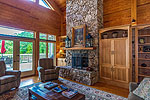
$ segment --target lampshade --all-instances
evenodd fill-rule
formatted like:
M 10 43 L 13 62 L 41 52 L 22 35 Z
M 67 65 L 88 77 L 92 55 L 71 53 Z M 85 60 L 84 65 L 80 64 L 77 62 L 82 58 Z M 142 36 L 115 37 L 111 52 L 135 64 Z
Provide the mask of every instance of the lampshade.
M 62 54 L 64 53 L 64 50 L 62 49 L 60 49 L 59 53 Z

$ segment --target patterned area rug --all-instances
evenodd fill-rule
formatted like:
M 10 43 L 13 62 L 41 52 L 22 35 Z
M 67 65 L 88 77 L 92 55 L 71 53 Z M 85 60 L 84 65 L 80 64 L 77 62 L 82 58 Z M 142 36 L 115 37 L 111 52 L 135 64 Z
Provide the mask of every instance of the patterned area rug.
M 119 96 L 109 93 L 96 89 L 86 86 L 73 82 L 63 79 L 59 78 L 59 81 L 65 84 L 66 84 L 66 86 L 70 88 L 70 87 L 76 90 L 80 93 L 84 94 L 86 96 L 86 100 L 126 100 L 128 99 L 120 96 Z M 38 83 L 37 83 L 27 86 L 14 90 L 12 90 L 1 95 L 0 96 L 0 100 L 28 100 L 28 88 L 33 87 L 31 86 L 36 86 L 42 83 L 40 82 Z

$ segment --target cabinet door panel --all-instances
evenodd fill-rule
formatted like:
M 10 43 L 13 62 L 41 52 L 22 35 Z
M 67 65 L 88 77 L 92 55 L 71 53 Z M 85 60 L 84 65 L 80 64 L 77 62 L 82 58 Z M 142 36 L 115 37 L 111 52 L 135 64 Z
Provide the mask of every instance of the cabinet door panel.
M 115 66 L 113 69 L 113 80 L 121 82 L 123 82 L 127 83 L 129 81 L 128 78 L 128 68 L 124 68 L 123 66 L 118 66 L 120 67 Z
M 115 52 L 114 57 L 114 62 L 115 60 L 114 64 L 117 65 L 121 65 L 126 67 L 126 53 L 127 55 L 126 48 L 127 48 L 126 43 L 126 39 L 117 39 L 119 40 L 115 40 L 114 43 L 114 54 Z
M 102 41 L 102 45 L 101 43 L 102 47 L 102 55 L 101 53 L 102 57 L 102 64 L 111 64 L 111 40 L 106 40 Z
M 101 67 L 101 77 L 107 79 L 112 79 L 112 75 L 111 66 L 110 64 L 103 64 Z
M 128 55 L 129 51 L 128 43 L 127 39 L 118 39 L 114 41 L 114 60 L 113 75 L 113 80 L 119 81 L 122 82 L 128 82 L 129 80 L 128 81 L 129 67 L 129 55 L 128 57 L 129 53 Z
M 112 74 L 111 69 L 112 68 L 111 61 L 111 40 L 102 40 L 101 43 L 101 57 L 100 55 L 101 59 L 101 74 L 100 72 L 101 76 L 101 77 L 109 79 L 111 79 Z

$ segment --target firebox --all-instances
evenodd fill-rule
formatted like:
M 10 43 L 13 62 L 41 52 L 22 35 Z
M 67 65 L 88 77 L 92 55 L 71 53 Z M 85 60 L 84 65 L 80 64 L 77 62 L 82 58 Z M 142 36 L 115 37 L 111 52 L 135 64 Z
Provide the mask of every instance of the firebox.
M 88 53 L 81 53 L 83 54 L 79 53 L 73 53 L 72 56 L 72 67 L 78 69 L 86 69 L 87 66 L 88 68 Z

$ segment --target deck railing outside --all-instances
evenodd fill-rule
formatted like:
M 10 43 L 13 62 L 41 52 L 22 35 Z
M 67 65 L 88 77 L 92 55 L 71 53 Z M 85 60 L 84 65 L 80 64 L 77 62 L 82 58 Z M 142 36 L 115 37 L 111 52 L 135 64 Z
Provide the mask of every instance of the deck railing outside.
M 20 54 L 20 62 L 19 60 L 20 64 L 20 69 L 21 71 L 28 70 L 32 70 L 32 62 L 33 58 L 32 60 L 33 54 Z M 6 66 L 7 70 L 13 70 L 13 54 L 2 54 L 4 55 L 0 54 L 0 61 L 5 61 Z M 44 58 L 45 56 L 45 54 L 40 54 L 40 58 Z

